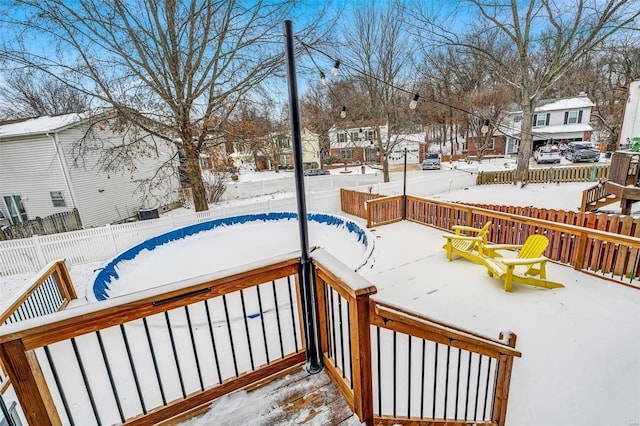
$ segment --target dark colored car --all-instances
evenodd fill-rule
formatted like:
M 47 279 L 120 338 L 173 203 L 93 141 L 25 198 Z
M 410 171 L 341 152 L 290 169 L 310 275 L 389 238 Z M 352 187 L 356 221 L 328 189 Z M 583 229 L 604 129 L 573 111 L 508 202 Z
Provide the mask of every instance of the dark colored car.
M 575 162 L 598 162 L 600 158 L 600 152 L 589 143 L 587 142 L 572 142 L 568 144 L 566 153 L 566 157 L 568 161 Z
M 323 169 L 309 169 L 304 171 L 304 176 L 311 176 L 328 175 L 330 174 L 329 170 Z

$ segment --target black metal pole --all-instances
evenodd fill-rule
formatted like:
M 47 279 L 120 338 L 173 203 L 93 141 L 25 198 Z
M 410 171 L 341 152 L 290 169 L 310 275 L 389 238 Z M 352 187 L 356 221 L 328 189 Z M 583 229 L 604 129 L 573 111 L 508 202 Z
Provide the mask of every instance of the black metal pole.
M 402 215 L 402 219 L 406 221 L 406 214 L 407 202 L 406 191 L 407 169 L 407 149 L 405 146 L 404 151 L 404 166 L 403 187 L 403 198 Z
M 307 217 L 303 170 L 302 152 L 301 129 L 299 113 L 295 56 L 293 40 L 293 25 L 291 20 L 284 20 L 284 27 L 286 46 L 286 58 L 289 98 L 289 114 L 291 126 L 294 162 L 294 172 L 295 176 L 301 250 L 301 262 L 300 281 L 302 294 L 303 314 L 306 339 L 306 355 L 307 359 L 306 370 L 311 374 L 319 373 L 322 369 L 322 363 L 319 351 L 319 329 L 312 262 L 309 252 Z

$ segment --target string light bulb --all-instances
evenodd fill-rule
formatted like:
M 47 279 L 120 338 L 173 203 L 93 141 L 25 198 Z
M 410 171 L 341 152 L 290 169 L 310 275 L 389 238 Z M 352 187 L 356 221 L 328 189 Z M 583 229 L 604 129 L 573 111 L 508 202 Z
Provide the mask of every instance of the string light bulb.
M 321 70 L 320 75 L 320 77 L 322 84 L 326 86 L 328 83 L 328 81 L 324 73 Z
M 417 102 L 419 98 L 419 94 L 417 93 L 416 93 L 411 101 L 409 105 L 409 108 L 413 110 L 416 109 L 417 105 Z
M 481 132 L 484 136 L 485 135 L 488 133 L 489 129 L 489 123 L 490 123 L 488 119 L 485 119 L 481 128 Z
M 338 59 L 337 59 L 334 64 L 333 69 L 332 67 L 331 73 L 333 76 L 337 76 L 339 69 L 340 64 L 340 60 Z
M 344 117 L 345 119 L 347 114 L 346 111 L 346 107 L 344 106 L 343 105 L 340 113 L 340 117 L 344 119 Z

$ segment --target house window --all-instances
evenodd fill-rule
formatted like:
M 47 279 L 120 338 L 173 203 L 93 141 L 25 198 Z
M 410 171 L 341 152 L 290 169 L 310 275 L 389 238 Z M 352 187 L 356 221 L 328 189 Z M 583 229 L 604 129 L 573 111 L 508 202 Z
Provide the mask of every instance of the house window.
M 511 138 L 510 137 L 507 141 L 506 153 L 509 154 L 516 154 L 518 151 L 518 140 Z
M 488 141 L 487 145 L 486 150 L 493 151 L 494 149 L 494 139 L 492 138 Z
M 564 120 L 564 124 L 570 124 L 581 123 L 582 121 L 583 111 L 566 111 L 565 114 Z
M 5 206 L 8 212 L 9 219 L 12 224 L 16 224 L 26 222 L 28 218 L 26 211 L 19 195 L 5 195 L 3 198 Z
M 285 139 L 280 139 L 277 141 L 278 145 L 279 148 L 284 149 L 288 149 L 290 146 L 289 139 Z
M 513 121 L 514 123 L 518 123 L 521 122 L 522 118 L 522 115 L 520 114 L 516 114 L 515 116 L 514 114 Z
M 351 140 L 354 141 L 358 141 L 359 139 L 359 132 L 355 131 L 352 131 L 351 134 Z
M 346 133 L 337 133 L 337 142 L 340 143 L 346 143 Z
M 66 204 L 63 193 L 62 191 L 51 191 L 50 194 L 51 199 L 54 207 L 66 207 Z
M 290 157 L 287 155 L 281 155 L 280 158 L 280 163 L 283 165 L 289 165 L 290 163 Z
M 365 133 L 365 139 L 369 141 L 371 141 L 375 140 L 375 131 L 373 130 L 366 130 Z
M 549 118 L 550 114 L 548 113 L 546 114 L 534 114 L 533 122 L 533 126 L 536 127 L 544 126 L 548 125 L 549 121 Z
M 341 159 L 346 160 L 352 159 L 353 158 L 353 154 L 351 149 L 343 149 L 340 151 L 340 155 Z

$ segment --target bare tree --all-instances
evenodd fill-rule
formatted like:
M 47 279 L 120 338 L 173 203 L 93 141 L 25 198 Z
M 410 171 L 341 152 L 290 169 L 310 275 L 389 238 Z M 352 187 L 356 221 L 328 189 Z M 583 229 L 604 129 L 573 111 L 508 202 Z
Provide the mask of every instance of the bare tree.
M 528 177 L 529 161 L 533 143 L 532 124 L 533 112 L 542 96 L 585 55 L 592 51 L 621 30 L 634 23 L 640 12 L 637 2 L 624 0 L 556 2 L 550 0 L 502 1 L 467 0 L 458 4 L 452 16 L 458 20 L 455 25 L 443 18 L 424 11 L 413 18 L 423 34 L 437 46 L 452 46 L 464 51 L 470 51 L 485 58 L 498 76 L 517 90 L 523 114 L 521 126 L 522 133 L 515 181 L 526 184 Z
M 71 2 L 64 0 L 18 0 L 13 13 L 4 16 L 4 58 L 11 62 L 35 68 L 97 98 L 103 104 L 111 107 L 123 122 L 131 123 L 146 132 L 172 142 L 192 191 L 196 212 L 208 209 L 199 163 L 199 154 L 206 143 L 222 143 L 220 138 L 213 138 L 235 106 L 250 90 L 276 74 L 283 62 L 282 23 L 284 19 L 295 18 L 295 10 L 305 12 L 305 31 L 297 35 L 302 38 L 319 29 L 317 21 L 312 21 L 309 11 L 288 0 L 258 1 L 248 6 L 245 2 L 230 0 L 170 0 L 159 2 L 155 0 L 110 1 L 90 0 Z M 136 146 L 122 146 L 120 152 L 114 151 L 110 163 L 147 149 L 144 138 L 136 138 Z M 44 51 L 34 49 L 35 41 L 48 44 L 51 48 Z
M 89 97 L 81 92 L 72 88 L 47 74 L 39 73 L 34 70 L 19 69 L 7 74 L 5 85 L 0 85 L 0 101 L 1 105 L 0 114 L 3 118 L 13 119 L 70 113 L 79 113 L 87 111 L 89 107 Z
M 355 7 L 354 16 L 345 33 L 345 46 L 342 55 L 346 63 L 354 63 L 358 72 L 352 76 L 363 95 L 359 108 L 363 115 L 356 119 L 364 118 L 372 121 L 376 137 L 375 145 L 383 155 L 382 163 L 384 181 L 389 182 L 389 168 L 387 156 L 399 142 L 398 136 L 406 123 L 411 96 L 397 89 L 404 86 L 411 73 L 413 51 L 402 19 L 404 8 L 401 2 L 395 1 L 383 6 L 372 1 Z M 387 137 L 383 138 L 380 128 L 388 124 Z

